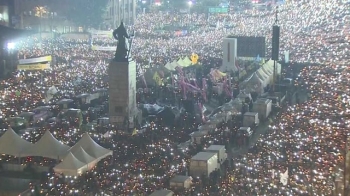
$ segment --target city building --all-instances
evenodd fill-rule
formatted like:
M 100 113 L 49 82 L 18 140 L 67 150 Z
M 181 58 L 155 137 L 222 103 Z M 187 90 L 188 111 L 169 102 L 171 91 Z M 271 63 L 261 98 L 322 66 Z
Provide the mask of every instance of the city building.
M 13 23 L 12 18 L 12 17 L 14 13 L 14 5 L 12 0 L 0 0 L 0 25 L 9 26 L 9 27 L 13 26 L 12 23 Z
M 110 0 L 108 6 L 107 12 L 105 16 L 105 24 L 110 28 L 117 28 L 122 20 L 124 23 L 129 25 L 134 24 L 134 22 L 136 18 L 136 0 Z
M 69 21 L 65 18 L 64 14 L 65 6 L 68 5 L 64 2 L 69 0 L 54 1 L 40 0 L 31 1 L 33 0 L 14 0 L 14 10 L 13 23 L 14 27 L 18 28 L 27 29 L 32 29 L 49 32 L 55 31 L 56 32 L 69 32 L 78 31 L 78 29 Z

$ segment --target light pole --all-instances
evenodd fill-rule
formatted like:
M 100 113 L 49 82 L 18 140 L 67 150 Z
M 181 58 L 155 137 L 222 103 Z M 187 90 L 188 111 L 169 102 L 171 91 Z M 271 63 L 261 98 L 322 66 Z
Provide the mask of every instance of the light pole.
M 191 10 L 193 3 L 192 1 L 188 1 L 189 9 L 189 13 L 190 17 L 189 15 L 190 19 L 191 24 L 192 22 Z

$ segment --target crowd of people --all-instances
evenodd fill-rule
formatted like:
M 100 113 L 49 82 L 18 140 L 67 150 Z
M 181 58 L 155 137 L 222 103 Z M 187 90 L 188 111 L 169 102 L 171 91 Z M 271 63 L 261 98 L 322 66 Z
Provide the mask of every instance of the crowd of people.
M 304 68 L 298 77 L 312 95 L 307 102 L 286 108 L 271 124 L 269 130 L 249 152 L 224 163 L 221 169 L 207 178 L 195 178 L 193 186 L 190 190 L 173 190 L 178 195 L 309 195 L 313 193 L 320 195 L 330 195 L 334 188 L 334 170 L 341 164 L 345 143 L 343 136 L 348 126 L 346 107 L 349 103 L 348 76 L 350 72 L 346 63 L 349 56 L 349 5 L 339 0 L 311 1 L 291 1 L 279 7 L 279 24 L 281 28 L 281 52 L 290 51 L 292 62 L 305 63 L 312 65 Z M 110 137 L 92 131 L 91 136 L 101 145 L 113 151 L 113 157 L 108 157 L 97 164 L 92 170 L 78 177 L 69 179 L 56 176 L 51 172 L 43 178 L 40 188 L 50 195 L 87 195 L 91 193 L 104 193 L 110 195 L 147 195 L 160 188 L 169 188 L 169 179 L 176 174 L 188 175 L 190 158 L 209 144 L 223 144 L 229 146 L 227 130 L 238 130 L 237 124 L 229 122 L 221 123 L 201 145 L 192 145 L 186 150 L 178 149 L 177 145 L 188 140 L 187 135 L 197 129 L 198 124 L 185 115 L 181 126 L 171 127 L 152 122 L 143 133 L 131 136 L 118 133 L 113 130 Z M 249 36 L 266 36 L 267 46 L 271 45 L 271 29 L 275 15 L 273 11 L 248 10 L 234 14 L 206 17 L 200 14 L 147 13 L 140 16 L 133 27 L 137 32 L 133 42 L 133 57 L 139 65 L 149 64 L 161 66 L 178 58 L 196 53 L 203 67 L 213 68 L 220 66 L 222 56 L 221 39 L 229 34 Z M 98 89 L 109 87 L 106 78 L 109 59 L 113 57 L 113 52 L 91 50 L 90 40 L 70 40 L 56 39 L 44 40 L 40 43 L 29 37 L 18 44 L 20 58 L 28 58 L 49 55 L 56 56 L 56 61 L 48 71 L 18 71 L 9 79 L 1 81 L 0 106 L 2 119 L 10 118 L 43 105 L 55 105 L 56 101 L 62 98 L 71 98 L 82 93 L 91 93 Z M 75 124 L 68 125 L 58 122 L 53 126 L 45 126 L 36 133 L 24 136 L 31 142 L 37 141 L 45 131 L 51 131 L 57 139 L 70 146 L 74 145 L 84 132 Z M 190 26 L 195 24 L 198 28 L 181 37 L 173 36 L 171 31 L 159 32 L 158 27 L 173 24 Z M 45 99 L 46 90 L 55 84 L 59 92 L 49 103 Z M 221 27 L 212 29 L 212 25 L 223 21 L 229 22 L 234 28 Z M 43 163 L 45 159 L 25 159 L 25 162 Z M 287 183 L 281 182 L 281 174 L 287 179 Z M 108 111 L 103 111 L 100 116 L 106 116 Z M 99 40 L 103 44 L 111 40 Z M 7 156 L 1 160 L 14 158 Z

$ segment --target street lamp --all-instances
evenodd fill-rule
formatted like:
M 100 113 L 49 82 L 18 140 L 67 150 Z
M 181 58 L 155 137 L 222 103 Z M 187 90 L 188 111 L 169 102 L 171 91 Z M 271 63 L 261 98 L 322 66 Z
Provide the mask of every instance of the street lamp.
M 7 43 L 7 49 L 9 50 L 13 50 L 15 47 L 15 43 L 11 42 Z
M 193 4 L 193 2 L 192 1 L 188 1 L 189 8 L 189 12 L 190 16 L 189 15 L 190 19 L 191 24 L 192 22 L 191 9 L 191 8 Z

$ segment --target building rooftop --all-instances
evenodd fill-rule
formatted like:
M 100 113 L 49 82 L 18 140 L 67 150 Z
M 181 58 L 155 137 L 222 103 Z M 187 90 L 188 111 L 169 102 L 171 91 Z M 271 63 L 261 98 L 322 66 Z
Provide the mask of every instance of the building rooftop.
M 189 179 L 191 179 L 191 176 L 177 175 L 175 176 L 169 181 L 177 183 L 182 183 Z
M 190 136 L 195 137 L 199 137 L 207 135 L 209 133 L 207 133 L 200 131 L 196 131 L 192 133 L 191 132 Z
M 169 196 L 167 195 L 172 194 L 174 193 L 170 190 L 162 189 L 161 190 L 157 190 L 153 192 L 150 196 Z
M 258 99 L 257 99 L 255 103 L 260 104 L 267 104 L 272 101 L 270 99 L 260 98 Z
M 248 116 L 254 116 L 258 113 L 256 112 L 247 112 L 243 115 Z
M 226 147 L 223 145 L 212 145 L 210 146 L 205 150 L 211 150 L 218 151 Z
M 200 152 L 198 153 L 190 159 L 193 160 L 202 161 L 206 161 L 208 160 L 214 156 L 216 155 L 216 153 L 210 152 Z

